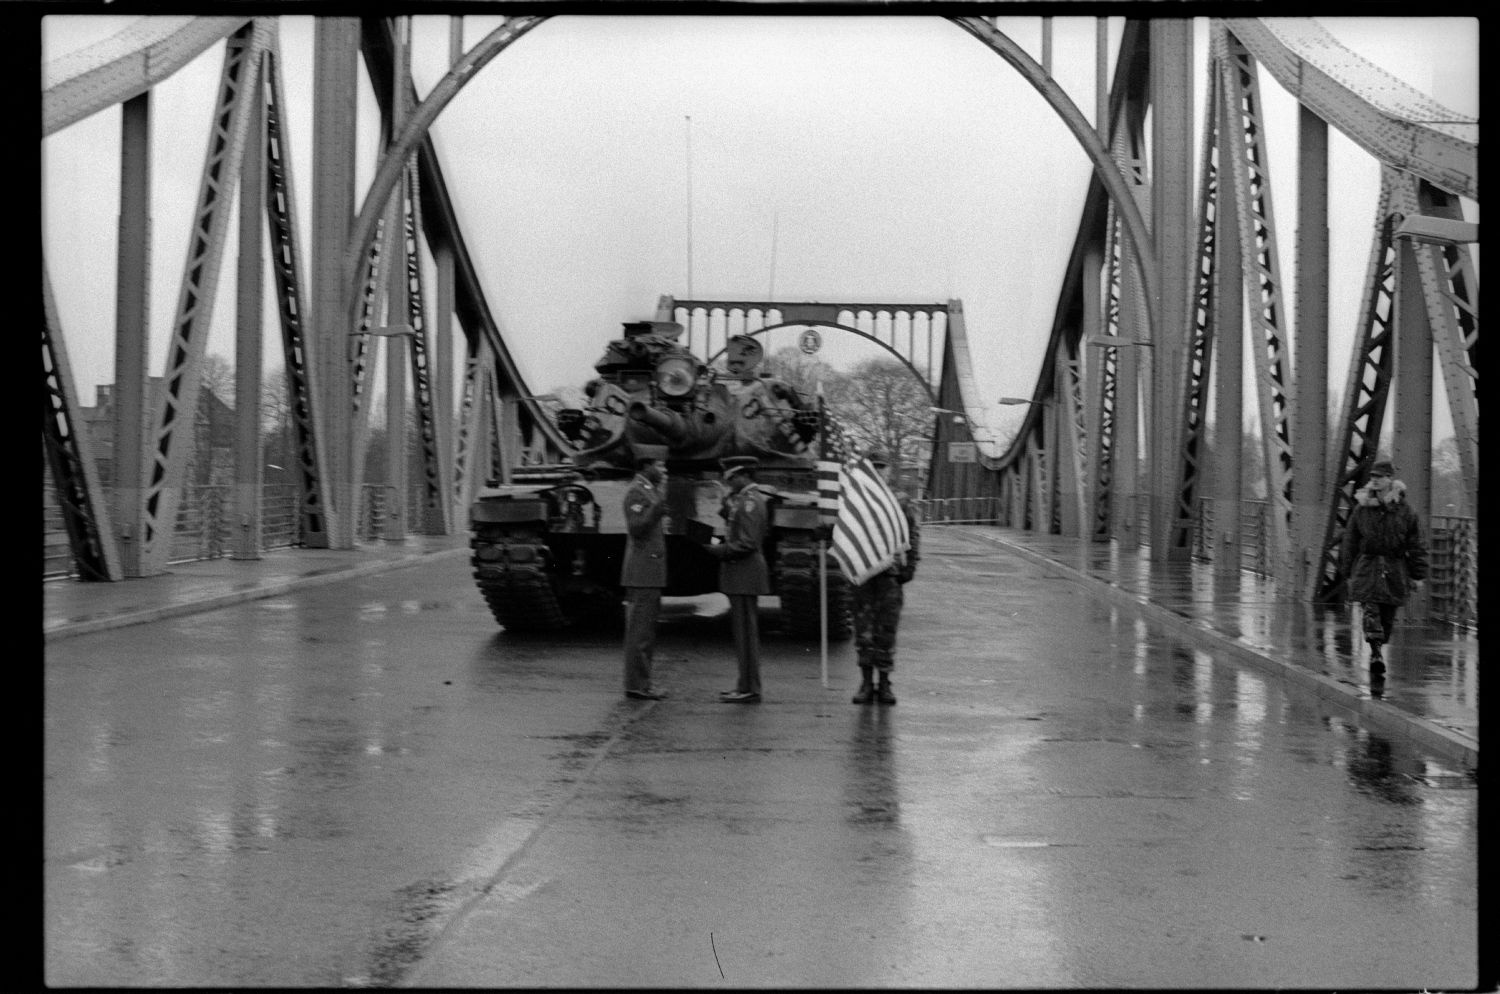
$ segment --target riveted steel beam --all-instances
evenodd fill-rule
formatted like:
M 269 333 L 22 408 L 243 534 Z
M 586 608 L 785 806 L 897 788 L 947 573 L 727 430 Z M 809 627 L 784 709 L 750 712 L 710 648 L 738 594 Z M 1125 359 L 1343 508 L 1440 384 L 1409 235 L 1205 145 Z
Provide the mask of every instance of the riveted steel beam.
M 212 313 L 230 206 L 244 148 L 250 102 L 258 98 L 260 53 L 265 49 L 272 29 L 268 23 L 258 20 L 239 28 L 227 43 L 190 238 L 181 293 L 170 339 L 152 440 L 145 491 L 146 529 L 143 539 L 142 569 L 147 573 L 162 573 L 170 555 L 178 505 L 192 443 L 191 430 L 200 388 L 200 368 Z
M 1478 281 L 1467 241 L 1439 237 L 1444 235 L 1466 237 L 1459 198 L 1422 181 L 1414 190 L 1415 209 L 1421 213 L 1407 212 L 1401 228 L 1422 232 L 1414 238 L 1414 253 L 1448 402 L 1467 503 L 1466 515 L 1476 515 L 1479 468 L 1478 354 L 1479 334 Z
M 263 291 L 267 157 L 266 106 L 263 100 L 251 99 L 248 108 L 250 118 L 239 180 L 238 253 L 237 257 L 234 380 L 233 495 L 230 557 L 241 561 L 261 558 L 263 489 L 265 456 L 262 447 Z M 269 73 L 269 52 L 261 54 L 262 87 Z
M 152 95 L 149 91 L 130 98 L 121 105 L 121 182 L 117 258 L 114 381 L 110 396 L 113 406 L 111 521 L 117 531 L 121 570 L 126 578 L 143 575 L 141 535 L 145 532 L 144 486 L 146 475 L 150 411 L 148 378 L 152 205 L 151 191 Z
M 414 332 L 408 344 L 411 364 L 412 387 L 423 476 L 421 491 L 422 528 L 425 534 L 448 534 L 450 503 L 442 472 L 431 366 L 431 333 L 426 317 L 426 304 L 420 255 L 419 184 L 416 163 L 408 165 L 404 213 L 405 275 L 408 318 Z
M 42 136 L 50 135 L 97 112 L 145 93 L 214 45 L 243 28 L 246 17 L 192 17 L 155 15 L 138 19 L 107 39 L 49 61 L 42 69 Z
M 1316 597 L 1320 601 L 1342 600 L 1346 595 L 1339 557 L 1344 531 L 1354 505 L 1354 492 L 1377 456 L 1394 365 L 1394 302 L 1397 261 L 1393 231 L 1398 218 L 1392 211 L 1401 181 L 1395 169 L 1383 168 L 1381 190 L 1375 218 L 1374 235 L 1344 399 L 1341 437 L 1330 481 L 1333 489 L 1321 549 Z
M 1380 161 L 1422 178 L 1443 189 L 1478 200 L 1478 120 L 1454 112 L 1346 48 L 1312 18 L 1275 18 L 1265 19 L 1233 18 L 1224 23 L 1238 40 L 1287 92 Z
M 1214 346 L 1215 260 L 1218 217 L 1222 204 L 1216 148 L 1220 132 L 1218 123 L 1222 117 L 1222 91 L 1219 74 L 1210 62 L 1198 184 L 1197 231 L 1197 255 L 1190 321 L 1190 336 L 1182 397 L 1181 444 L 1169 542 L 1174 549 L 1187 549 L 1191 546 L 1197 499 L 1203 473 L 1201 466 L 1206 449 L 1206 417 Z
M 1284 563 L 1289 555 L 1293 475 L 1289 405 L 1290 361 L 1285 348 L 1286 335 L 1283 294 L 1261 100 L 1255 61 L 1233 35 L 1218 27 L 1213 40 L 1214 55 L 1234 118 L 1230 125 L 1240 140 L 1231 162 L 1222 165 L 1230 178 L 1238 211 L 1246 285 L 1254 295 L 1250 313 L 1259 344 L 1256 368 L 1268 498 L 1275 512 L 1270 517 L 1270 538 L 1276 563 Z
M 283 124 L 285 103 L 279 48 L 274 41 L 268 55 L 265 97 L 266 178 L 264 208 L 269 229 L 273 278 L 278 306 L 285 380 L 299 487 L 302 542 L 308 547 L 329 548 L 334 528 L 331 519 L 334 513 L 328 493 L 329 471 L 325 450 L 322 409 L 306 322 L 307 308 L 293 178 L 289 144 Z
M 123 578 L 108 509 L 97 474 L 87 427 L 80 419 L 78 401 L 51 284 L 43 267 L 42 388 L 43 418 L 43 445 L 79 577 L 91 581 L 115 581 Z

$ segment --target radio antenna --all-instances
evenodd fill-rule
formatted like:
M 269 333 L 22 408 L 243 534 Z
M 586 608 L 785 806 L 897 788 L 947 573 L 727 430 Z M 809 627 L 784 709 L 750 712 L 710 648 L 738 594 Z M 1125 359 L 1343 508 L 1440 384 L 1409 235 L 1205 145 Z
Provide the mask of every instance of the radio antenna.
M 686 129 L 686 181 L 687 203 L 687 291 L 689 300 L 693 298 L 693 256 L 692 233 L 693 209 L 692 182 L 692 164 L 691 119 L 690 115 L 685 115 Z

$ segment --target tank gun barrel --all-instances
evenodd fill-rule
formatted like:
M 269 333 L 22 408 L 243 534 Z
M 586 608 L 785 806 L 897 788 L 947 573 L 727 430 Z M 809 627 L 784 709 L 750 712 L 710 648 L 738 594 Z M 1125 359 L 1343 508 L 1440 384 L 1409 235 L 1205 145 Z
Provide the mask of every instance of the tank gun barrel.
M 634 401 L 629 406 L 627 412 L 629 419 L 652 428 L 668 440 L 670 446 L 679 447 L 690 441 L 695 433 L 692 426 L 676 412 L 656 409 L 640 401 Z

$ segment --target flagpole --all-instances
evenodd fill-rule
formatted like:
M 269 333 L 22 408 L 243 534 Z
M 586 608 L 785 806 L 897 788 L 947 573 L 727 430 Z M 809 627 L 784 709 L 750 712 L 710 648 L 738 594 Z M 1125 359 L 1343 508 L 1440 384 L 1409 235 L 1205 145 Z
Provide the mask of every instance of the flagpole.
M 819 583 L 820 593 L 820 648 L 821 680 L 823 688 L 828 689 L 828 633 L 826 539 L 820 525 L 818 548 Z M 818 385 L 819 434 L 819 460 L 826 458 L 826 413 L 821 381 Z

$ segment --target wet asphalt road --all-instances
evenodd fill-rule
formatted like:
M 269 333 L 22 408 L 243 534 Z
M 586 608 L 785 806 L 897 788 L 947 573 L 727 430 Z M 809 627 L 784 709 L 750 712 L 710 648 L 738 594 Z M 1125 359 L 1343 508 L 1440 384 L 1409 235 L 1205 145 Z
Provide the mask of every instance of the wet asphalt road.
M 831 648 L 830 687 L 821 685 L 817 648 L 780 639 L 767 601 L 763 705 L 731 707 L 715 699 L 734 679 L 723 600 L 680 601 L 666 612 L 656 668 L 672 699 L 647 704 L 623 699 L 615 634 L 519 639 L 498 632 L 460 562 L 429 564 L 173 620 L 87 635 L 48 645 L 45 682 L 44 969 L 52 986 L 749 986 L 1473 988 L 1477 953 L 1477 780 L 1246 669 L 1170 639 L 1024 560 L 964 536 L 930 528 L 902 627 L 894 708 L 854 707 L 852 647 Z

